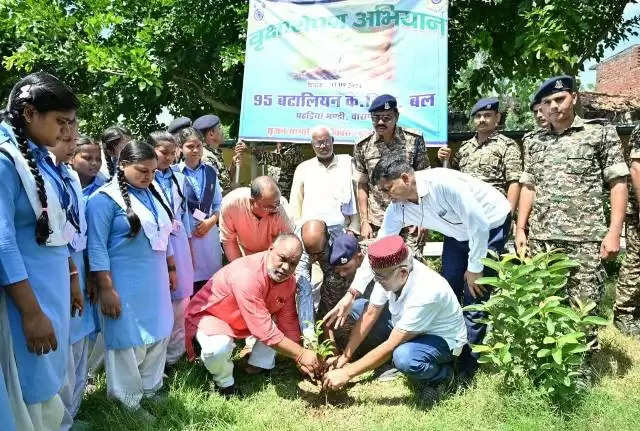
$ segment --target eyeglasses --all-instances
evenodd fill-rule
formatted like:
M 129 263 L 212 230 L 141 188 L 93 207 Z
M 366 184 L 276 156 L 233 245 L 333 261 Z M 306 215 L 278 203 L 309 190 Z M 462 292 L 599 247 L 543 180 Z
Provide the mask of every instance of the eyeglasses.
M 259 201 L 255 203 L 262 209 L 266 212 L 270 212 L 273 213 L 277 211 L 280 207 L 280 202 L 278 201 L 271 205 L 265 205 L 261 202 Z
M 385 123 L 387 123 L 391 122 L 394 118 L 394 116 L 390 115 L 371 115 L 372 122 L 377 123 L 381 121 Z
M 312 145 L 315 147 L 320 147 L 332 145 L 333 141 L 331 138 L 326 138 L 328 139 L 318 140 L 312 140 Z
M 407 268 L 404 266 L 398 266 L 390 272 L 385 274 L 376 272 L 374 270 L 374 280 L 379 282 L 391 279 L 396 272 L 401 268 Z

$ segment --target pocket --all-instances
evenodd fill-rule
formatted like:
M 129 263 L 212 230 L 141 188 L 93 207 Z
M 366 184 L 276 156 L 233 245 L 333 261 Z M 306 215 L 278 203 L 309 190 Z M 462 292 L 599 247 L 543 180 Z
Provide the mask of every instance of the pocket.
M 578 175 L 584 175 L 590 172 L 593 168 L 595 160 L 595 149 L 589 145 L 583 144 L 569 150 L 567 154 L 567 168 L 566 172 L 569 174 Z

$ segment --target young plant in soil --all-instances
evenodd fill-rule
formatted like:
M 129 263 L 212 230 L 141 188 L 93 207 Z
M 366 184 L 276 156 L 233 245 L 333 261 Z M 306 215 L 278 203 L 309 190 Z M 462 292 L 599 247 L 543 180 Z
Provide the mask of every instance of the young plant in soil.
M 313 333 L 302 337 L 304 346 L 316 353 L 321 366 L 320 371 L 315 376 L 316 383 L 320 389 L 320 393 L 325 395 L 325 406 L 328 402 L 327 392 L 323 390 L 322 385 L 323 378 L 328 368 L 326 362 L 327 358 L 333 355 L 335 351 L 335 345 L 332 339 L 321 341 L 324 331 L 323 326 L 324 322 L 321 320 L 315 324 Z M 311 322 L 304 322 L 310 325 L 311 325 Z

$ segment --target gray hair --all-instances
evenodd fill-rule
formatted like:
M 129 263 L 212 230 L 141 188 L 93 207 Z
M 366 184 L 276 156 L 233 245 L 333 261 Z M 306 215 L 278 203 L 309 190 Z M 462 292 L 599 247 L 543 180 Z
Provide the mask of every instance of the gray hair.
M 313 135 L 318 133 L 327 132 L 328 135 L 331 139 L 333 142 L 333 136 L 331 130 L 328 126 L 324 125 L 317 125 L 312 128 L 310 132 L 310 136 L 313 137 Z

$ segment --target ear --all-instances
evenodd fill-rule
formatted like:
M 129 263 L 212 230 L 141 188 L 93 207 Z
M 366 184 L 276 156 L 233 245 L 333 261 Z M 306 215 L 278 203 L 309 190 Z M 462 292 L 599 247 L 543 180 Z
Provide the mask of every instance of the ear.
M 32 105 L 27 103 L 24 107 L 23 110 L 23 114 L 25 121 L 25 123 L 30 124 L 33 120 L 34 114 L 35 116 L 35 110 L 33 106 Z
M 576 92 L 573 92 L 572 95 L 573 100 L 572 101 L 572 105 L 574 106 L 576 105 L 578 100 L 578 96 Z
M 502 116 L 503 115 L 499 112 L 497 112 L 496 115 L 496 124 L 499 124 L 501 120 Z
M 402 173 L 400 177 L 406 185 L 410 183 L 410 175 L 407 173 Z

